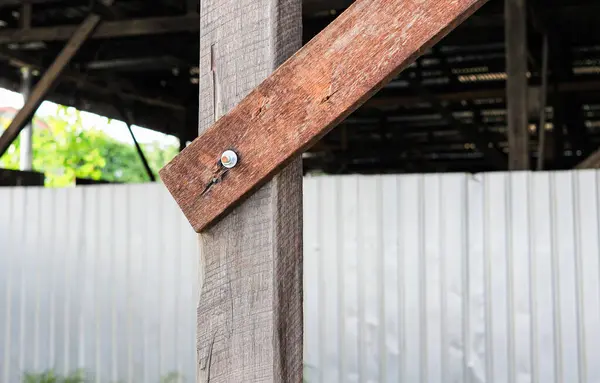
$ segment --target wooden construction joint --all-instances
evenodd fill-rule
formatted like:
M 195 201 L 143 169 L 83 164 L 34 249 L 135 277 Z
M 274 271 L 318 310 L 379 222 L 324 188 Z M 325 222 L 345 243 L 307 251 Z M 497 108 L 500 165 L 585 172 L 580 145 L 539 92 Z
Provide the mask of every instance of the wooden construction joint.
M 317 141 L 373 95 L 377 91 L 486 2 L 483 0 L 358 0 L 327 27 L 281 66 L 235 107 L 208 129 L 160 171 L 161 177 L 195 230 L 199 232 L 207 228 Z M 233 169 L 224 172 L 219 162 L 220 154 L 225 150 L 233 148 L 238 153 L 241 162 Z

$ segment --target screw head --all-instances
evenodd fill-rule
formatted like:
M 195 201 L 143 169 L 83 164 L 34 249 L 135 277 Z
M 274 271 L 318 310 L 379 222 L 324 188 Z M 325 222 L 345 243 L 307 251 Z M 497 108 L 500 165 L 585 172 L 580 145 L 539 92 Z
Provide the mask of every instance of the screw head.
M 238 161 L 238 157 L 236 153 L 234 151 L 230 150 L 226 150 L 226 151 L 222 153 L 220 160 L 222 165 L 226 168 L 230 169 L 236 166 L 236 165 Z

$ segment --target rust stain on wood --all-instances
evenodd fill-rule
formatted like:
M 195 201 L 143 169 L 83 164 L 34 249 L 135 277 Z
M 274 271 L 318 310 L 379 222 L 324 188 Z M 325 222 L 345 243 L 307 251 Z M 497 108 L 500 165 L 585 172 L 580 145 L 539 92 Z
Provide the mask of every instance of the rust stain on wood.
M 250 193 L 268 180 L 295 157 L 307 149 L 368 99 L 385 84 L 481 6 L 487 0 L 358 0 L 324 30 L 281 66 L 233 109 L 207 130 L 160 171 L 161 178 L 197 232 L 204 230 Z M 228 171 L 225 178 L 215 183 L 215 167 L 223 151 L 234 148 L 239 156 L 239 164 Z

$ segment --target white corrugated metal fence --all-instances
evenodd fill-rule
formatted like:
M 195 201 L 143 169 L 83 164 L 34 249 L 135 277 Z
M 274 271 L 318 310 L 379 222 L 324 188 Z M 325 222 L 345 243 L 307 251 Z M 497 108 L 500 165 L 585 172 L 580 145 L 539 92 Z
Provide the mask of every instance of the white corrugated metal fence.
M 171 371 L 177 371 L 193 381 L 195 369 L 195 312 L 197 284 L 197 255 L 194 234 L 170 197 L 160 185 L 134 185 L 130 186 L 99 186 L 68 189 L 18 188 L 0 188 L 0 378 L 2 382 L 19 382 L 23 372 L 40 371 L 52 368 L 61 374 L 83 368 L 95 382 L 157 382 Z
M 600 382 L 600 364 L 594 361 L 600 350 L 599 184 L 597 171 L 471 175 L 427 175 L 352 177 L 314 177 L 305 179 L 305 347 L 306 381 L 315 382 Z M 161 185 L 120 185 L 58 190 L 31 188 L 0 189 L 0 378 L 7 382 L 17 382 L 22 371 L 87 369 L 96 381 L 156 382 L 169 371 L 177 371 L 189 382 L 195 379 L 195 314 L 197 283 L 197 257 L 195 236 Z

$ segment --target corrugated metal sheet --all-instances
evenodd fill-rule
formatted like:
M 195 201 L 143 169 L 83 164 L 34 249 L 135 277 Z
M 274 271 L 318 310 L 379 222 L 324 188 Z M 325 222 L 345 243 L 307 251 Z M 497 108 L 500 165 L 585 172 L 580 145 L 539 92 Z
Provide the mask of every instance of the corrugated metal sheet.
M 82 187 L 73 189 L 0 188 L 0 382 L 19 382 L 23 371 L 40 371 L 50 368 L 62 373 L 82 368 L 97 382 L 155 382 L 172 371 L 178 371 L 193 382 L 195 373 L 195 315 L 197 283 L 197 256 L 195 236 L 169 196 L 160 185 Z
M 308 381 L 317 382 L 600 382 L 600 374 L 600 293 L 598 172 L 584 172 L 491 174 L 487 175 L 436 175 L 309 178 L 305 183 L 305 302 L 306 330 L 305 357 Z
M 315 177 L 305 179 L 305 356 L 307 382 L 600 382 L 600 364 L 593 361 L 600 350 L 599 173 L 583 172 L 423 176 Z M 195 374 L 195 315 L 197 283 L 196 237 L 161 185 L 119 185 L 57 190 L 34 188 L 0 188 L 0 381 L 17 383 L 21 372 L 55 367 L 60 372 L 85 367 L 98 382 L 117 381 L 154 382 L 170 371 L 178 371 L 192 382 Z

